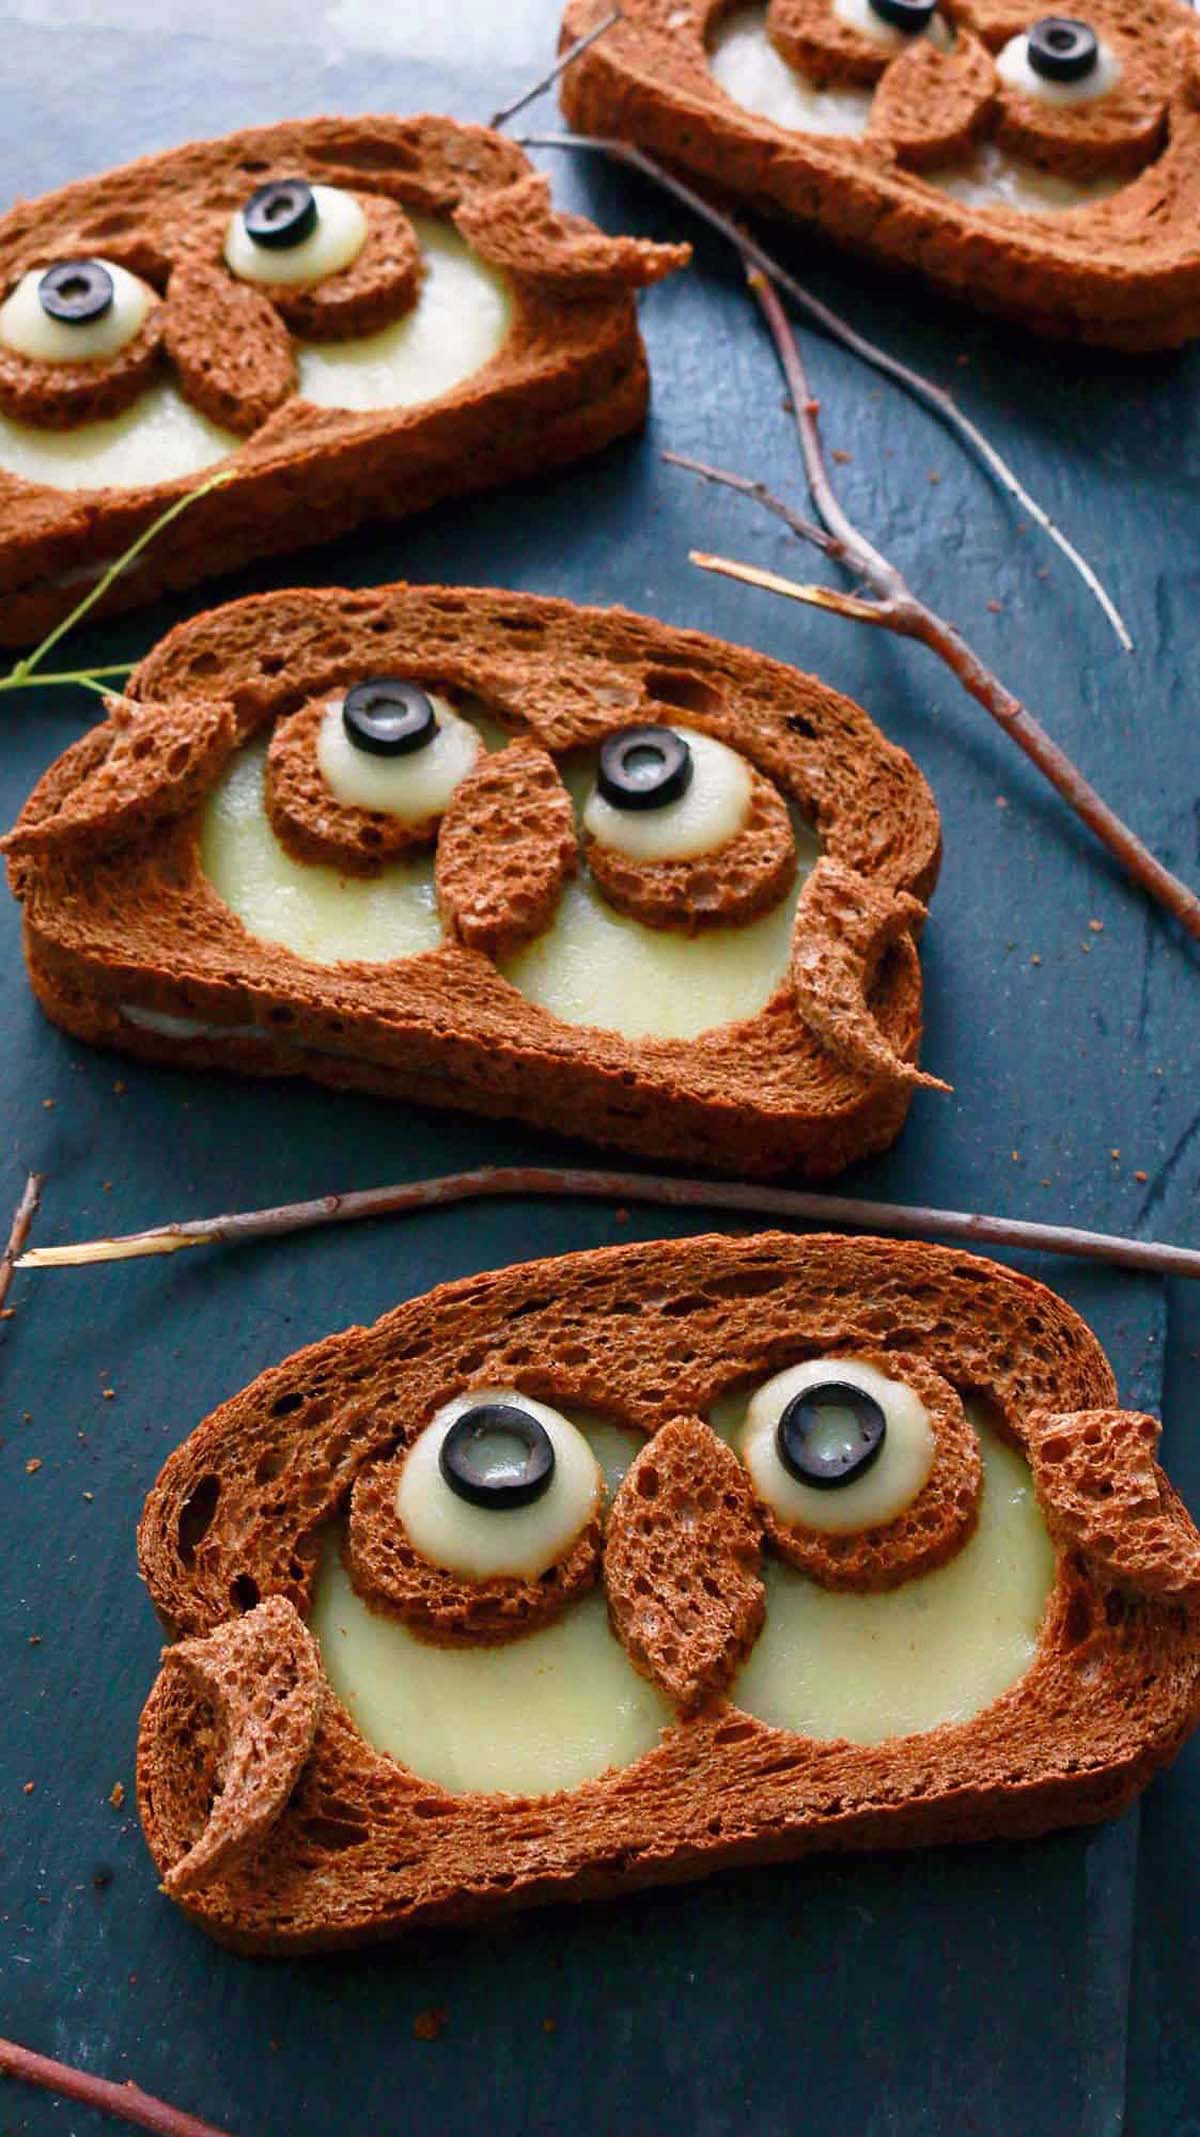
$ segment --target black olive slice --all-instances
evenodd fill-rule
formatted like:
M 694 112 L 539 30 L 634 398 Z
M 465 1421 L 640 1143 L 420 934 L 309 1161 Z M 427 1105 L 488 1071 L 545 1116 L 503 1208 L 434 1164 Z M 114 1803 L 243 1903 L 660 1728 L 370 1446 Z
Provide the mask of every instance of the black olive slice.
M 271 250 L 289 249 L 304 241 L 315 230 L 318 220 L 318 209 L 311 187 L 302 178 L 273 180 L 256 189 L 242 211 L 245 231 L 255 245 Z
M 927 28 L 934 15 L 936 0 L 869 0 L 870 8 L 882 21 L 908 35 L 917 35 Z
M 838 1380 L 817 1384 L 794 1397 L 784 1408 L 776 1432 L 777 1451 L 785 1468 L 797 1481 L 824 1490 L 848 1485 L 866 1472 L 878 1458 L 886 1438 L 886 1417 L 880 1402 L 858 1387 Z M 848 1431 L 840 1425 L 830 1430 L 823 1413 L 833 1408 L 851 1413 L 853 1422 Z
M 1087 23 L 1074 18 L 1048 16 L 1035 23 L 1027 34 L 1027 53 L 1031 68 L 1045 80 L 1067 82 L 1083 79 L 1095 69 L 1100 54 L 1097 35 Z
M 111 309 L 115 294 L 112 276 L 102 263 L 94 259 L 81 258 L 56 261 L 43 273 L 38 284 L 37 294 L 42 310 L 51 318 L 72 325 L 83 325 L 101 318 Z
M 597 780 L 599 794 L 614 807 L 629 811 L 649 811 L 679 799 L 689 788 L 695 770 L 691 750 L 682 736 L 667 726 L 647 725 L 629 727 L 606 739 L 601 748 Z
M 391 757 L 411 754 L 429 745 L 439 729 L 432 699 L 414 683 L 379 676 L 354 684 L 345 694 L 342 714 L 344 730 L 352 745 L 370 754 Z
M 450 1489 L 467 1502 L 493 1510 L 509 1510 L 532 1503 L 543 1495 L 552 1482 L 556 1459 L 553 1443 L 541 1422 L 516 1404 L 501 1401 L 479 1404 L 458 1417 L 443 1440 L 439 1455 L 440 1472 Z

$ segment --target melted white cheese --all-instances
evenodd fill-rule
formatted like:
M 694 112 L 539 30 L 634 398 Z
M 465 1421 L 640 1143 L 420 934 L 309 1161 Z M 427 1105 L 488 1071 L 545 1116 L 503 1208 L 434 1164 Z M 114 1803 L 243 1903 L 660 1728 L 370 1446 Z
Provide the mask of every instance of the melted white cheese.
M 74 324 L 51 316 L 43 309 L 38 292 L 46 268 L 36 268 L 23 275 L 0 310 L 0 346 L 26 358 L 54 365 L 110 359 L 136 337 L 155 298 L 152 288 L 118 264 L 97 258 L 97 264 L 105 268 L 113 283 L 113 302 L 100 317 Z
M 740 1450 L 759 1500 L 773 1509 L 783 1521 L 828 1533 L 853 1533 L 896 1519 L 915 1498 L 928 1479 L 937 1447 L 926 1408 L 912 1388 L 857 1360 L 830 1357 L 812 1360 L 774 1376 L 753 1394 L 748 1406 Z M 786 1406 L 805 1390 L 832 1380 L 861 1389 L 881 1404 L 886 1424 L 884 1443 L 877 1458 L 861 1476 L 838 1488 L 825 1490 L 797 1479 L 784 1465 L 777 1448 L 777 1425 Z
M 972 208 L 1003 206 L 1036 215 L 1056 213 L 1106 200 L 1129 181 L 1106 173 L 1081 181 L 1043 170 L 1033 164 L 1009 154 L 992 141 L 983 142 L 968 162 L 922 174 L 927 182 Z
M 734 1705 L 760 1719 L 806 1736 L 871 1744 L 973 1717 L 1019 1680 L 1031 1664 L 1054 1579 L 1054 1552 L 1024 1458 L 975 1413 L 983 1458 L 984 1477 L 978 1527 L 949 1563 L 887 1592 L 862 1594 L 826 1590 L 771 1554 L 765 1562 L 766 1616 L 763 1631 L 729 1693 Z
M 709 49 L 709 66 L 715 82 L 736 105 L 787 129 L 817 134 L 861 136 L 867 131 L 873 95 L 871 86 L 843 84 L 820 88 L 785 60 L 766 35 L 767 9 L 749 4 L 722 18 Z
M 435 948 L 443 936 L 435 896 L 433 851 L 390 865 L 371 879 L 341 875 L 334 867 L 294 861 L 282 848 L 267 818 L 264 802 L 266 743 L 250 743 L 232 760 L 206 804 L 200 830 L 200 866 L 217 894 L 257 939 L 277 943 L 320 964 L 351 960 L 386 962 Z
M 402 1466 L 395 1498 L 396 1517 L 421 1557 L 472 1580 L 510 1574 L 534 1580 L 563 1557 L 593 1515 L 603 1484 L 597 1461 L 583 1434 L 560 1412 L 513 1390 L 490 1388 L 466 1392 L 441 1408 L 412 1446 Z M 509 1403 L 525 1410 L 544 1426 L 554 1449 L 555 1463 L 549 1485 L 539 1498 L 524 1506 L 492 1509 L 463 1500 L 440 1474 L 441 1447 L 458 1417 L 484 1403 Z
M 436 399 L 484 367 L 505 343 L 512 316 L 511 294 L 506 279 L 478 258 L 451 227 L 429 219 L 413 216 L 426 267 L 416 305 L 399 320 L 372 335 L 348 341 L 295 344 L 301 397 L 315 404 L 357 411 L 416 406 Z M 133 487 L 180 479 L 199 472 L 236 450 L 242 440 L 211 423 L 184 399 L 171 379 L 154 382 L 119 416 L 57 433 L 0 416 L 0 466 L 21 478 L 62 488 Z
M 935 12 L 926 26 L 918 32 L 905 31 L 883 19 L 871 4 L 871 0 L 832 0 L 832 13 L 844 24 L 895 53 L 925 36 L 944 48 L 950 45 L 950 34 L 941 17 Z
M 654 1746 L 675 1717 L 671 1706 L 633 1667 L 609 1628 L 604 1590 L 599 1586 L 572 1604 L 555 1624 L 500 1646 L 452 1649 L 421 1642 L 399 1620 L 368 1609 L 353 1590 L 332 1537 L 322 1558 L 310 1622 L 331 1687 L 367 1740 L 412 1771 L 455 1792 L 491 1791 L 538 1795 L 572 1787 L 609 1769 L 630 1764 Z M 573 1419 L 585 1433 L 613 1489 L 641 1444 L 632 1436 L 576 1412 Z
M 1085 75 L 1073 80 L 1059 80 L 1044 77 L 1029 63 L 1027 34 L 1021 33 L 1004 44 L 995 61 L 997 72 L 1004 82 L 1021 93 L 1051 106 L 1066 107 L 1092 103 L 1109 92 L 1119 82 L 1123 70 L 1115 52 L 1102 40 L 1098 40 L 1097 64 Z
M 368 235 L 367 216 L 356 198 L 343 190 L 315 184 L 311 189 L 318 220 L 309 235 L 293 246 L 275 247 L 257 244 L 247 231 L 243 211 L 239 210 L 228 224 L 224 245 L 224 261 L 239 279 L 269 287 L 314 283 L 349 266 L 361 251 Z
M 691 750 L 692 779 L 682 795 L 658 808 L 631 811 L 613 805 L 593 787 L 583 808 L 583 827 L 601 844 L 640 862 L 695 858 L 718 850 L 740 832 L 749 813 L 752 791 L 750 772 L 745 760 L 721 742 L 701 733 L 676 729 Z
M 339 804 L 390 814 L 405 824 L 419 824 L 445 813 L 455 790 L 475 765 L 483 747 L 479 730 L 460 717 L 445 699 L 430 692 L 438 729 L 426 746 L 406 754 L 384 756 L 357 747 L 345 731 L 341 697 L 330 701 L 318 732 L 317 759 L 324 781 Z
M 412 217 L 424 259 L 424 274 L 416 305 L 399 319 L 372 335 L 348 341 L 296 343 L 301 397 L 318 405 L 361 411 L 416 405 L 438 398 L 482 368 L 497 354 L 507 337 L 512 317 L 511 293 L 506 278 L 475 255 L 452 227 L 420 216 Z

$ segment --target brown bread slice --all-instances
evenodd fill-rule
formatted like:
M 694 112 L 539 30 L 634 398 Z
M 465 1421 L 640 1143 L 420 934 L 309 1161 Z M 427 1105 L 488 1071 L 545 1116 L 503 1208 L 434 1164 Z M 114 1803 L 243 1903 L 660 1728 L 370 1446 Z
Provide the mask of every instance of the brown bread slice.
M 181 814 L 181 788 L 164 776 L 160 813 L 139 768 L 135 804 L 117 782 L 94 800 L 91 756 L 66 756 L 40 782 L 8 842 L 12 886 L 25 907 L 25 949 L 33 985 L 48 1014 L 75 1034 L 156 1059 L 290 1075 L 518 1118 L 665 1159 L 760 1175 L 792 1168 L 825 1175 L 894 1138 L 919 1080 L 921 973 L 913 936 L 939 866 L 937 808 L 911 760 L 884 740 L 863 710 L 819 681 L 752 652 L 618 610 L 592 610 L 521 594 L 407 587 L 267 594 L 202 615 L 172 632 L 131 677 L 125 702 L 175 722 L 223 708 L 203 767 L 210 790 L 237 740 L 276 725 L 274 806 L 288 815 L 288 847 L 359 873 L 372 865 L 372 814 L 323 805 L 313 744 L 323 699 L 368 674 L 393 673 L 481 701 L 521 741 L 484 762 L 450 807 L 436 864 L 449 927 L 439 948 L 390 964 L 318 965 L 250 935 L 200 872 L 197 809 Z M 570 869 L 575 841 L 554 761 L 634 721 L 680 721 L 729 743 L 819 831 L 825 850 L 797 909 L 794 968 L 759 1014 L 685 1040 L 639 1039 L 560 1021 L 519 994 L 483 952 L 518 940 L 550 913 Z M 72 814 L 102 826 L 108 811 L 112 838 L 45 845 L 44 819 Z M 738 871 L 717 873 L 708 923 L 741 909 Z
M 365 1328 L 330 1337 L 267 1372 L 209 1417 L 169 1459 L 147 1501 L 138 1538 L 142 1573 L 169 1632 L 220 1646 L 240 1619 L 257 1645 L 262 1608 L 280 1610 L 283 1647 L 308 1611 L 321 1532 L 453 1392 L 499 1381 L 568 1407 L 602 1408 L 649 1442 L 618 1495 L 607 1544 L 613 1623 L 677 1707 L 704 1681 L 708 1696 L 632 1765 L 548 1798 L 449 1793 L 368 1746 L 327 1687 L 311 1752 L 276 1818 L 212 1877 L 179 1895 L 190 1915 L 223 1941 L 246 1951 L 285 1952 L 361 1942 L 419 1923 L 471 1920 L 505 1908 L 603 1893 L 816 1851 L 1023 1836 L 1116 1813 L 1170 1757 L 1200 1717 L 1200 1538 L 1153 1460 L 1154 1423 L 1118 1410 L 1112 1374 L 1095 1337 L 1063 1301 L 1028 1277 L 962 1252 L 883 1240 L 770 1235 L 643 1244 L 532 1263 L 440 1287 Z M 704 1421 L 716 1401 L 804 1357 L 878 1355 L 894 1372 L 922 1371 L 990 1405 L 1000 1428 L 1026 1453 L 1058 1555 L 1039 1643 L 1027 1673 L 974 1718 L 870 1746 L 810 1738 L 752 1719 L 721 1693 L 728 1640 L 753 1637 L 753 1531 L 733 1483 L 727 1530 L 719 1517 L 734 1460 Z M 142 1716 L 138 1797 L 149 1848 L 165 1881 L 200 1842 L 224 1801 L 206 1702 L 167 1666 Z M 638 1573 L 656 1580 L 665 1618 L 709 1580 L 718 1592 L 680 1644 L 639 1616 Z M 661 1486 L 646 1499 L 637 1482 L 653 1471 Z M 708 1479 L 712 1506 L 687 1510 Z M 637 1533 L 644 1507 L 662 1524 Z
M 726 9 L 723 0 L 627 0 L 621 18 L 561 78 L 562 108 L 577 131 L 631 141 L 726 197 L 735 196 L 754 209 L 815 225 L 853 250 L 915 272 L 969 304 L 1006 314 L 1034 332 L 1131 349 L 1175 347 L 1200 334 L 1200 25 L 1177 0 L 1090 0 L 1079 12 L 1117 53 L 1125 73 L 1112 93 L 1084 105 L 1057 108 L 988 78 L 987 58 L 1036 19 L 1039 10 L 1002 0 L 942 0 L 941 13 L 962 36 L 966 59 L 950 54 L 947 63 L 905 46 L 895 56 L 834 16 L 829 0 L 772 0 L 768 30 L 778 49 L 818 81 L 880 83 L 866 139 L 796 132 L 738 107 L 718 86 L 708 67 L 707 42 Z M 1115 196 L 1061 213 L 1030 214 L 1000 205 L 977 209 L 924 182 L 922 171 L 962 154 L 972 140 L 988 133 L 1048 171 L 1080 177 L 1115 171 L 1131 179 Z M 563 45 L 597 26 L 605 0 L 568 0 L 561 31 Z
M 300 176 L 355 192 L 368 208 L 371 237 L 354 267 L 267 304 L 297 332 L 317 335 L 364 331 L 403 310 L 416 292 L 416 266 L 410 212 L 454 222 L 464 213 L 478 251 L 494 254 L 509 279 L 514 316 L 505 344 L 481 372 L 425 406 L 360 413 L 313 407 L 289 391 L 277 335 L 258 306 L 233 298 L 244 333 L 259 320 L 263 337 L 237 357 L 225 346 L 207 375 L 198 343 L 211 317 L 212 282 L 179 281 L 168 348 L 181 351 L 177 382 L 203 409 L 248 436 L 229 462 L 235 478 L 182 516 L 105 598 L 106 608 L 129 607 L 257 557 L 336 537 L 369 518 L 393 518 L 591 453 L 644 420 L 649 384 L 632 291 L 686 263 L 688 248 L 606 238 L 580 218 L 554 217 L 527 160 L 509 140 L 440 117 L 289 120 L 183 146 L 15 206 L 0 221 L 0 300 L 28 267 L 71 254 L 101 254 L 139 274 L 162 293 L 185 263 L 200 264 L 238 290 L 220 262 L 220 236 L 231 213 L 269 176 Z M 132 489 L 60 490 L 0 471 L 0 644 L 35 640 L 71 608 L 87 575 L 107 564 L 197 477 Z M 96 395 L 128 396 L 151 322 L 136 342 L 109 365 L 60 367 L 0 359 L 0 402 L 17 394 L 39 422 L 73 423 L 102 411 Z M 527 230 L 514 215 L 514 196 L 531 209 Z M 85 399 L 64 401 L 84 372 Z

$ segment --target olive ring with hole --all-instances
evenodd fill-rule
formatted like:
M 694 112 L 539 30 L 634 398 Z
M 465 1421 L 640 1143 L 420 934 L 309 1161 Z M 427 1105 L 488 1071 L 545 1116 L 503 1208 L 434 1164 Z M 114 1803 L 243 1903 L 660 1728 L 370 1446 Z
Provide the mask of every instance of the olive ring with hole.
M 935 12 L 936 0 L 869 0 L 869 4 L 877 17 L 888 25 L 908 35 L 915 36 L 927 29 Z
M 456 1495 L 472 1504 L 494 1510 L 514 1509 L 533 1503 L 549 1489 L 557 1461 L 553 1441 L 542 1422 L 515 1404 L 500 1401 L 480 1404 L 459 1416 L 443 1440 L 438 1457 L 442 1477 Z
M 315 231 L 318 219 L 318 208 L 312 189 L 303 178 L 272 180 L 256 189 L 242 210 L 245 232 L 254 244 L 270 250 L 285 250 L 300 244 Z
M 1035 23 L 1027 34 L 1027 54 L 1030 67 L 1047 81 L 1071 82 L 1083 79 L 1096 68 L 1099 56 L 1099 44 L 1096 34 L 1089 25 L 1075 18 L 1048 16 Z
M 83 325 L 104 317 L 114 304 L 115 288 L 112 276 L 101 262 L 86 257 L 56 261 L 41 276 L 37 290 L 38 301 L 47 316 L 70 325 Z
M 347 738 L 356 748 L 377 756 L 404 756 L 428 746 L 438 731 L 438 723 L 431 698 L 415 684 L 395 678 L 378 677 L 358 682 L 347 691 L 343 702 L 342 719 Z
M 692 780 L 694 768 L 692 753 L 685 739 L 670 727 L 659 725 L 632 726 L 607 738 L 601 746 L 596 786 L 602 798 L 617 809 L 643 811 L 665 806 L 686 794 Z
M 886 1439 L 886 1418 L 882 1404 L 862 1389 L 847 1382 L 829 1381 L 807 1388 L 791 1399 L 780 1416 L 776 1437 L 778 1453 L 785 1468 L 797 1481 L 821 1489 L 836 1489 L 859 1479 L 877 1461 Z M 836 1420 L 829 1417 L 831 1410 L 842 1414 Z

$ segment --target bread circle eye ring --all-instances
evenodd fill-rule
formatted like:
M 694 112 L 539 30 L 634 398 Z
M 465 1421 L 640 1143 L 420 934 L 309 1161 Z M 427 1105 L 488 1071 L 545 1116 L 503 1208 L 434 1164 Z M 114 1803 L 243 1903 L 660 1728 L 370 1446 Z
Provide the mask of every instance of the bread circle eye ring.
M 416 685 L 399 679 L 380 677 L 363 680 L 347 690 L 342 706 L 342 721 L 346 736 L 355 747 L 373 755 L 388 757 L 410 755 L 430 744 L 439 730 L 432 699 Z
M 246 203 L 242 213 L 246 234 L 255 245 L 270 250 L 286 250 L 301 243 L 312 234 L 318 222 L 318 207 L 311 186 L 301 178 L 272 180 L 257 188 Z
M 650 724 L 627 728 L 607 738 L 601 746 L 596 786 L 602 798 L 617 809 L 640 812 L 663 807 L 679 799 L 691 785 L 694 769 L 692 753 L 684 737 L 670 727 Z
M 935 12 L 936 0 L 869 0 L 870 8 L 883 22 L 907 35 L 916 36 L 927 29 Z
M 543 1423 L 515 1403 L 497 1401 L 480 1404 L 458 1416 L 442 1443 L 438 1457 L 440 1473 L 452 1492 L 469 1503 L 496 1512 L 531 1505 L 549 1490 L 556 1466 L 555 1447 Z
M 1088 24 L 1075 18 L 1047 16 L 1034 24 L 1027 34 L 1027 55 L 1030 67 L 1045 80 L 1063 82 L 1081 81 L 1096 69 L 1099 58 L 1099 41 L 1095 32 Z
M 834 1490 L 850 1484 L 869 1470 L 882 1452 L 887 1432 L 886 1414 L 880 1402 L 866 1390 L 843 1381 L 832 1380 L 806 1388 L 791 1399 L 781 1413 L 776 1434 L 778 1455 L 788 1473 L 801 1483 L 823 1490 Z
M 66 324 L 82 326 L 104 317 L 113 307 L 115 292 L 114 278 L 100 261 L 87 258 L 72 258 L 54 262 L 42 275 L 37 286 L 38 301 L 45 315 Z

